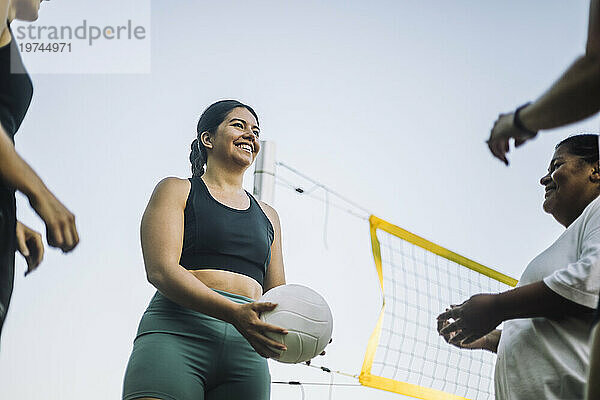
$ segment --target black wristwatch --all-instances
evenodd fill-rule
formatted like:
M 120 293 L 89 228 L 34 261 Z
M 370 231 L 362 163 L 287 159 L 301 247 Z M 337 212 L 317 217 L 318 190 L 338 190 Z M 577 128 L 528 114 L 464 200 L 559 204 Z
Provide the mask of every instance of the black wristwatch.
M 521 120 L 519 115 L 521 110 L 531 104 L 531 101 L 520 106 L 514 111 L 513 116 L 513 125 L 518 129 L 522 131 L 527 134 L 527 135 L 532 137 L 536 136 L 538 132 L 537 131 L 533 131 L 524 126 L 524 125 Z

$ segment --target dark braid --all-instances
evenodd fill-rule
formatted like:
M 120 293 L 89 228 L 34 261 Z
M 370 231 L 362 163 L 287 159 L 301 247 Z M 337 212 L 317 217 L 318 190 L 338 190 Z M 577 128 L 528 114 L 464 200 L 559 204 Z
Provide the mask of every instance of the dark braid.
M 206 150 L 204 146 L 200 142 L 198 138 L 197 138 L 192 141 L 191 148 L 190 159 L 192 171 L 192 176 L 202 176 L 204 173 L 204 165 L 206 162 Z
M 236 100 L 223 100 L 212 104 L 202 113 L 197 126 L 197 137 L 192 141 L 191 148 L 190 159 L 193 177 L 204 175 L 204 166 L 207 161 L 207 152 L 200 140 L 200 136 L 204 132 L 216 133 L 216 129 L 225 119 L 230 112 L 234 109 L 240 107 L 246 108 L 251 112 L 258 122 L 258 117 L 254 110 L 250 107 Z

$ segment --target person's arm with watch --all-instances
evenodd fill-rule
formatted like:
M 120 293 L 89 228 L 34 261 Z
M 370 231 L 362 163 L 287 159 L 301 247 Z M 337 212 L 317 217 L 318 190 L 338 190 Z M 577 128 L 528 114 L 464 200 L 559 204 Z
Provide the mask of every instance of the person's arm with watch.
M 600 110 L 600 0 L 591 0 L 590 5 L 588 34 L 585 54 L 579 57 L 555 83 L 540 98 L 533 102 L 525 104 L 512 112 L 504 114 L 500 114 L 493 127 L 487 143 L 493 155 L 508 165 L 506 154 L 509 150 L 509 139 L 514 139 L 516 147 L 535 137 L 540 130 L 552 129 L 578 121 L 593 115 Z

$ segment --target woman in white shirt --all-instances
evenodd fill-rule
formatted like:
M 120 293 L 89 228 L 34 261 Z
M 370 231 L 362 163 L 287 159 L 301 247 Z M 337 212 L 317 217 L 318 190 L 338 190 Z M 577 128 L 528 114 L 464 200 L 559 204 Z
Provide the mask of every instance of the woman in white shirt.
M 497 353 L 495 387 L 497 399 L 583 399 L 590 352 L 589 338 L 593 312 L 598 302 L 600 283 L 600 179 L 598 143 L 598 135 L 577 135 L 564 140 L 557 145 L 547 173 L 539 182 L 546 188 L 543 209 L 567 229 L 550 247 L 532 260 L 524 271 L 516 288 L 499 294 L 477 294 L 458 306 L 454 306 L 438 316 L 438 331 L 449 343 L 462 348 L 490 350 Z M 501 322 L 505 322 L 502 331 L 496 329 Z

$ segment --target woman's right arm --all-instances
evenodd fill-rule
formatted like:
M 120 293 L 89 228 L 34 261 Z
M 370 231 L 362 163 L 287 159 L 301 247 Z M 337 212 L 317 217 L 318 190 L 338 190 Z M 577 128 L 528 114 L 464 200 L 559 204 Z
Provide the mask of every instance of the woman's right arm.
M 27 196 L 31 205 L 44 222 L 46 226 L 46 233 L 48 244 L 54 247 L 61 248 L 63 252 L 67 252 L 76 247 L 79 241 L 74 215 L 55 197 L 36 173 L 19 155 L 16 151 L 13 143 L 0 123 L 0 178 L 3 182 L 21 192 Z
M 143 255 L 148 281 L 169 299 L 187 308 L 195 310 L 225 321 L 230 322 L 233 314 L 236 303 L 230 301 L 211 290 L 191 273 L 179 265 L 183 243 L 184 215 L 185 205 L 190 188 L 189 181 L 173 178 L 166 178 L 159 183 L 153 193 L 142 218 L 141 227 L 141 242 Z
M 141 227 L 141 244 L 148 281 L 153 285 L 165 296 L 179 305 L 194 310 L 230 323 L 236 327 L 262 357 L 275 357 L 278 353 L 268 347 L 284 350 L 283 344 L 267 338 L 264 333 L 268 331 L 285 334 L 285 330 L 262 322 L 258 317 L 261 312 L 273 309 L 275 305 L 271 303 L 258 303 L 238 304 L 215 292 L 179 264 L 183 244 L 184 224 L 184 211 L 190 188 L 189 181 L 176 178 L 166 178 L 159 183 L 153 193 L 142 218 Z
M 497 354 L 498 344 L 503 330 L 496 329 L 484 336 L 468 344 L 458 341 L 452 340 L 457 334 L 456 332 L 444 333 L 439 332 L 450 323 L 448 321 L 438 320 L 437 330 L 447 343 L 462 349 L 470 349 L 472 350 L 477 349 L 486 350 Z
M 585 54 L 581 55 L 545 93 L 532 103 L 522 108 L 519 114 L 521 122 L 527 129 L 536 133 L 540 130 L 555 128 L 584 119 L 600 111 L 600 0 L 590 0 L 588 34 Z M 488 143 L 489 148 L 494 155 L 508 165 L 506 154 L 509 150 L 509 139 L 514 138 L 516 148 L 534 137 L 514 125 L 514 112 L 499 115 L 492 129 Z

